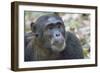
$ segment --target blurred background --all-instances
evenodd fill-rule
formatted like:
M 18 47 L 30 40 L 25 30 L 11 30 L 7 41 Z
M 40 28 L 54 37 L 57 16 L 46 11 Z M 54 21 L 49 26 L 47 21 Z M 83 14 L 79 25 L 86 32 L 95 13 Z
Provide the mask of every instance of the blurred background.
M 43 15 L 51 14 L 55 14 L 58 15 L 63 19 L 65 26 L 66 31 L 69 31 L 73 33 L 77 36 L 80 41 L 82 45 L 84 56 L 84 58 L 90 58 L 90 14 L 86 14 L 82 13 L 83 14 L 77 13 L 70 13 L 56 12 L 41 12 L 29 11 L 25 11 L 24 13 L 25 27 L 25 32 L 30 32 L 31 31 L 30 28 L 30 23 L 32 22 L 36 23 L 35 22 L 38 18 L 39 17 Z

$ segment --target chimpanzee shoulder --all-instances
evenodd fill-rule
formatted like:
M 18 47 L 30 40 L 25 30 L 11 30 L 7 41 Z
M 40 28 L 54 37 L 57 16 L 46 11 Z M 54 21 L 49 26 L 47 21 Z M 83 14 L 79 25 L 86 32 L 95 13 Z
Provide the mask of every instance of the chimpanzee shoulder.
M 25 46 L 24 51 L 24 61 L 34 61 L 34 50 L 32 49 L 34 49 L 32 45 L 32 43 L 34 40 L 33 41 L 34 35 L 33 37 L 32 32 L 27 32 L 29 33 L 25 33 L 24 36 L 24 48 Z
M 82 46 L 79 40 L 75 34 L 71 32 L 67 31 L 69 32 L 66 32 L 66 37 L 65 35 L 66 39 L 66 46 L 64 50 L 64 51 L 61 52 L 61 58 L 64 59 L 80 59 L 84 58 L 82 48 Z

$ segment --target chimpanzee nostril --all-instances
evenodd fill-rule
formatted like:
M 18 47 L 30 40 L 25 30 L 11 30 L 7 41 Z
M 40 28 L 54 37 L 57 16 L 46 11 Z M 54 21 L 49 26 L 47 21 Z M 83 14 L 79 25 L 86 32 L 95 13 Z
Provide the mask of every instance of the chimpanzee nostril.
M 57 37 L 61 35 L 60 34 L 56 34 Z

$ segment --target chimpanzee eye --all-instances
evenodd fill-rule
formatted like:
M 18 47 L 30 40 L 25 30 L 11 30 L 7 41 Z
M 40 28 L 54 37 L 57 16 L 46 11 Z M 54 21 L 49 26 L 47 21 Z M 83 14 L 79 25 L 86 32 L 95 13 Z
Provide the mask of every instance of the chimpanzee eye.
M 53 24 L 49 24 L 47 27 L 47 30 L 50 30 L 54 28 L 54 25 Z
M 61 24 L 56 24 L 58 25 L 55 27 L 60 28 L 63 26 Z
M 59 28 L 61 28 L 61 25 L 56 26 Z
M 62 26 L 62 25 L 59 21 L 57 24 L 57 28 L 61 28 Z
M 48 29 L 53 29 L 53 26 L 49 26 Z

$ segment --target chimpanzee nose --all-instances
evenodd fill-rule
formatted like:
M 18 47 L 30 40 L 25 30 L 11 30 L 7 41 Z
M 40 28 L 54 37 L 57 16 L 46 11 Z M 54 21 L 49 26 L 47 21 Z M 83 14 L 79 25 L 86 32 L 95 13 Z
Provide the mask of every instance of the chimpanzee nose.
M 56 37 L 59 37 L 60 35 L 61 34 L 56 34 Z

